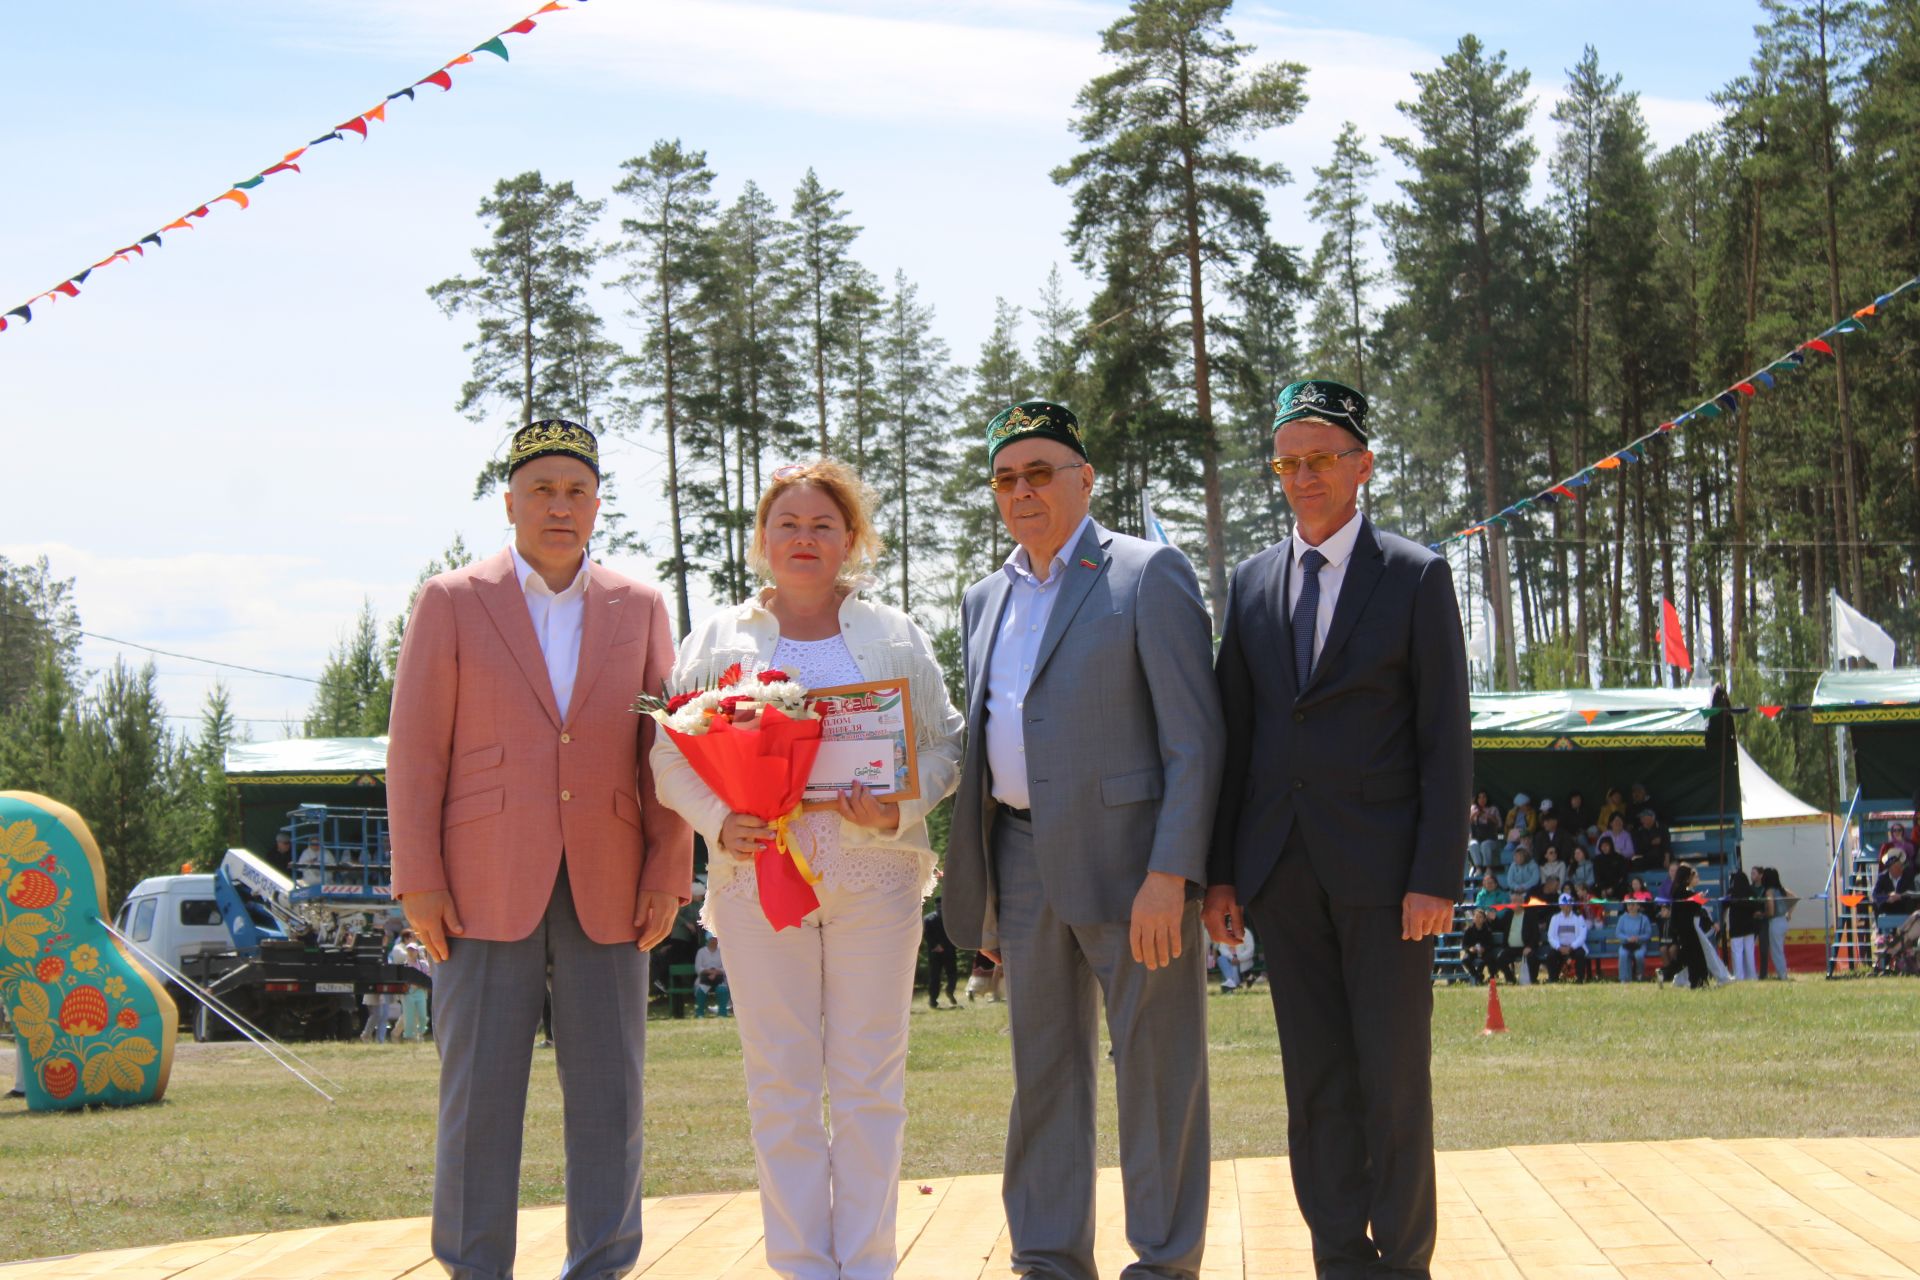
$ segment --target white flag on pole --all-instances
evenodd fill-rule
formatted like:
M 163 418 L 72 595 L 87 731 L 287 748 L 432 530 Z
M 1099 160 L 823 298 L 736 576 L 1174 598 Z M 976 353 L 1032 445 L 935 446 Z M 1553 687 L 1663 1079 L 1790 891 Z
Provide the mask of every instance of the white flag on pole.
M 1146 540 L 1169 545 L 1173 545 L 1163 525 L 1154 513 L 1148 493 L 1144 488 L 1141 493 L 1141 502 L 1144 536 Z
M 1895 664 L 1895 643 L 1888 632 L 1848 604 L 1835 591 L 1832 595 L 1834 610 L 1834 637 L 1836 661 L 1850 657 L 1861 657 L 1880 669 L 1892 669 Z

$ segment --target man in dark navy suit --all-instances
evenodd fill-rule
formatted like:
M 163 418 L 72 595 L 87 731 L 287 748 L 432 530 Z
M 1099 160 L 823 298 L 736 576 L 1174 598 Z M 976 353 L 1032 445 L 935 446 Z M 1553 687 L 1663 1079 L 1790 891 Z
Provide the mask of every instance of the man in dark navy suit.
M 1290 384 L 1278 398 L 1273 463 L 1297 520 L 1294 534 L 1236 567 L 1216 670 L 1229 740 L 1203 917 L 1215 941 L 1234 941 L 1250 922 L 1266 946 L 1285 1075 L 1291 1169 L 1320 1280 L 1373 1276 L 1428 1276 L 1436 1229 L 1430 1065 L 1432 939 L 1449 928 L 1466 856 L 1461 806 L 1471 795 L 1468 687 L 1462 630 L 1448 564 L 1426 548 L 1375 528 L 1357 509 L 1357 493 L 1372 473 L 1364 396 L 1340 383 L 1317 379 Z

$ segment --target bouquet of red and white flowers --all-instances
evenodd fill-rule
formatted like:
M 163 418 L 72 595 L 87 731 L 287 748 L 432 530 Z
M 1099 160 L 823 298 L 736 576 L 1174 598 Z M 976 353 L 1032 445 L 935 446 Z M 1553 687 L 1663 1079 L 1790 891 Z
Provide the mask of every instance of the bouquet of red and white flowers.
M 754 862 L 762 911 L 775 930 L 795 926 L 820 904 L 812 886 L 819 881 L 793 838 L 792 824 L 802 816 L 801 800 L 821 742 L 821 722 L 809 703 L 807 689 L 778 670 L 747 672 L 737 663 L 727 669 L 713 688 L 687 691 L 670 697 L 638 696 L 632 710 L 649 715 L 668 733 L 695 771 L 731 811 L 749 814 L 775 826 L 775 836 L 756 852 Z

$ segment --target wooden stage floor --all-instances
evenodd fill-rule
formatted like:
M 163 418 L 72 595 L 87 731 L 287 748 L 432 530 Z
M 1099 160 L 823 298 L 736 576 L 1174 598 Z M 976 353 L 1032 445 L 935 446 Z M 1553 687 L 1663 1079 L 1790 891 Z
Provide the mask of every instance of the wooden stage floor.
M 1718 1140 L 1531 1147 L 1440 1154 L 1440 1234 L 1433 1274 L 1441 1280 L 1781 1280 L 1805 1277 L 1920 1280 L 1920 1139 Z M 407 1275 L 436 1280 L 443 1274 L 428 1252 L 426 1220 L 414 1219 L 316 1228 L 26 1262 L 0 1267 L 0 1280 L 388 1280 Z M 1275 1280 L 1313 1274 L 1284 1159 L 1245 1159 L 1215 1163 L 1206 1280 Z M 1008 1250 L 996 1175 L 963 1177 L 902 1187 L 899 1280 L 966 1280 L 1007 1275 Z M 636 1274 L 679 1280 L 743 1280 L 771 1276 L 761 1257 L 759 1209 L 755 1193 L 717 1193 L 648 1201 L 645 1250 Z M 565 1247 L 560 1208 L 523 1211 L 517 1274 L 532 1280 L 555 1275 Z M 1108 1169 L 1099 1182 L 1099 1263 L 1103 1277 L 1115 1277 L 1130 1258 L 1121 1233 L 1118 1175 Z

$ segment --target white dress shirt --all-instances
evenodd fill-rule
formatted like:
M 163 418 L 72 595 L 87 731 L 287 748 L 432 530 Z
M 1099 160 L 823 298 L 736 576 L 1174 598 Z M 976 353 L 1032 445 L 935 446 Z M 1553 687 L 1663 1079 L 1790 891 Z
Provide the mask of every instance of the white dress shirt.
M 1018 810 L 1031 808 L 1022 714 L 1039 649 L 1069 560 L 1092 521 L 1089 514 L 1056 552 L 1044 583 L 1034 575 L 1027 549 L 1017 546 L 1002 567 L 1012 585 L 988 661 L 986 698 L 986 753 L 993 799 Z
M 1355 546 L 1363 515 L 1357 511 L 1350 520 L 1315 548 L 1304 540 L 1297 525 L 1290 539 L 1292 567 L 1288 582 L 1287 615 L 1290 619 L 1302 592 L 1305 572 L 1299 562 L 1311 546 L 1327 559 L 1318 571 L 1319 592 L 1313 647 L 1313 659 L 1316 666 L 1330 629 L 1345 571 Z
M 567 714 L 577 673 L 582 639 L 585 591 L 589 578 L 589 559 L 584 553 L 576 576 L 562 592 L 554 593 L 539 572 L 529 565 L 515 547 L 510 547 L 517 577 L 521 583 L 535 634 L 547 667 L 557 707 L 563 720 Z

